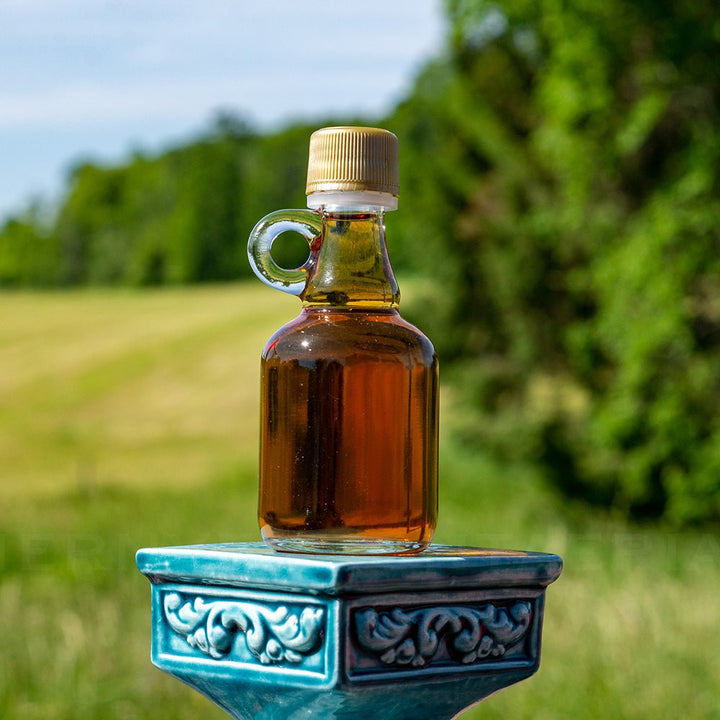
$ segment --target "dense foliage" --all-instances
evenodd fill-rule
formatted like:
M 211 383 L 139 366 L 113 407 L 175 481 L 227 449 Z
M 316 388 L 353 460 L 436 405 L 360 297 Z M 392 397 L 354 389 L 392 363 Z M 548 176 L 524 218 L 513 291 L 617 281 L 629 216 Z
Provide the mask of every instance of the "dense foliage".
M 720 516 L 720 268 L 720 10 L 713 2 L 589 2 L 452 0 L 448 5 L 454 34 L 450 60 L 431 66 L 394 119 L 402 137 L 425 152 L 406 155 L 404 210 L 414 224 L 410 233 L 429 272 L 444 262 L 432 316 L 446 355 L 463 362 L 463 394 L 482 414 L 465 432 L 475 440 L 539 462 L 562 490 L 640 516 L 664 516 L 680 524 Z
M 422 325 L 435 340 L 471 411 L 463 432 L 467 440 L 538 463 L 562 491 L 639 516 L 664 517 L 679 524 L 720 518 L 720 422 L 715 399 L 720 393 L 720 11 L 711 0 L 682 3 L 650 0 L 560 3 L 550 0 L 447 0 L 451 34 L 445 56 L 427 65 L 408 98 L 383 123 L 401 137 L 402 211 L 389 219 L 393 264 L 432 279 L 422 307 Z M 263 136 L 227 115 L 204 138 L 155 157 L 136 156 L 121 168 L 79 164 L 70 178 L 67 196 L 56 219 L 48 226 L 37 211 L 8 221 L 0 233 L 0 283 L 5 285 L 107 283 L 151 284 L 234 278 L 249 274 L 243 251 L 249 228 L 269 210 L 301 204 L 309 126 Z

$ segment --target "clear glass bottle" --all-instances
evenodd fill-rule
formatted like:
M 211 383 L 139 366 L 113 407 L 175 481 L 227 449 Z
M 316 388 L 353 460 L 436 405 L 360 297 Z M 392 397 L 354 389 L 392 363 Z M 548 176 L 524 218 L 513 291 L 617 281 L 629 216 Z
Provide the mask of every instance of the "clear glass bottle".
M 397 207 L 397 138 L 387 131 L 374 128 L 341 127 L 321 129 L 311 136 L 307 191 L 310 210 L 282 210 L 266 216 L 253 230 L 248 247 L 251 266 L 266 285 L 300 296 L 304 306 L 299 316 L 273 334 L 262 353 L 259 519 L 263 538 L 273 549 L 297 552 L 399 554 L 419 552 L 430 543 L 437 519 L 438 363 L 431 341 L 398 314 L 399 291 L 386 251 L 384 213 Z M 275 238 L 287 231 L 301 232 L 311 249 L 306 263 L 292 271 L 276 266 L 270 251 Z

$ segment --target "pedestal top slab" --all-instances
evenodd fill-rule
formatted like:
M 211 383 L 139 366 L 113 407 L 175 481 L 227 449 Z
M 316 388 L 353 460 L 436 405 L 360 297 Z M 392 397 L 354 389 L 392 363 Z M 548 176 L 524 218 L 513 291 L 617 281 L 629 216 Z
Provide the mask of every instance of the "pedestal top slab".
M 153 582 L 181 582 L 328 595 L 338 595 L 425 590 L 472 589 L 498 587 L 547 586 L 558 577 L 562 569 L 562 559 L 555 554 L 441 545 L 433 545 L 420 554 L 411 556 L 320 555 L 280 553 L 269 548 L 262 543 L 227 543 L 141 549 L 137 554 L 138 569 Z

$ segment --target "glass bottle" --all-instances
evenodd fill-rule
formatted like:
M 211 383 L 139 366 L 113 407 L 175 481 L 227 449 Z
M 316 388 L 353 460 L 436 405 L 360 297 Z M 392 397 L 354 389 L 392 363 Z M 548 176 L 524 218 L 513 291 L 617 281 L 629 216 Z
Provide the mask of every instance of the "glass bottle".
M 307 189 L 309 210 L 281 210 L 264 217 L 251 232 L 248 248 L 250 263 L 259 278 L 272 287 L 299 296 L 304 304 L 299 316 L 273 334 L 262 352 L 259 520 L 263 539 L 274 549 L 293 552 L 402 554 L 419 552 L 430 543 L 437 519 L 438 365 L 432 342 L 398 314 L 399 290 L 389 261 L 385 241 L 384 211 L 396 209 L 398 188 L 397 137 L 388 131 L 374 128 L 340 127 L 320 129 L 311 136 Z M 278 266 L 271 256 L 272 241 L 285 231 L 299 232 L 309 241 L 309 257 L 301 267 L 290 270 Z

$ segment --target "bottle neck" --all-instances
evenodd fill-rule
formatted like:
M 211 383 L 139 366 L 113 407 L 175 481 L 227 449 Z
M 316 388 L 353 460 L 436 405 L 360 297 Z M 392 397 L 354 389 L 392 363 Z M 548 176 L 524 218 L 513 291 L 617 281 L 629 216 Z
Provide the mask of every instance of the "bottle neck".
M 322 214 L 322 233 L 311 249 L 311 259 L 308 281 L 302 297 L 304 307 L 333 307 L 375 309 L 391 309 L 397 307 L 399 300 L 399 289 L 388 258 L 385 239 L 384 214 L 382 208 L 353 208 L 341 209 L 324 207 L 319 210 Z

